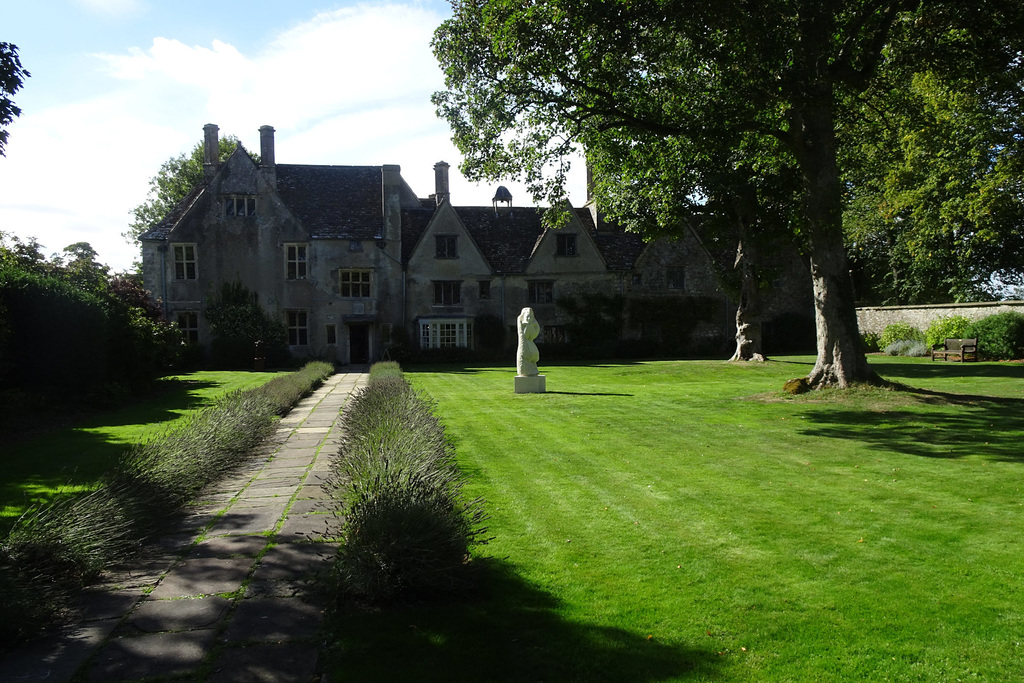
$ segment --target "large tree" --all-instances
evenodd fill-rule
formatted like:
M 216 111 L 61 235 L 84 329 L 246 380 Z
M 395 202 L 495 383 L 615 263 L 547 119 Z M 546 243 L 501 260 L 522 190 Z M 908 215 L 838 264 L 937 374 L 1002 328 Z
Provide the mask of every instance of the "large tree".
M 20 108 L 10 99 L 24 85 L 24 79 L 30 77 L 30 73 L 24 69 L 19 58 L 17 46 L 6 42 L 0 42 L 0 156 L 5 155 L 5 147 L 10 133 L 6 129 L 21 112 Z
M 652 140 L 681 139 L 726 150 L 768 148 L 767 139 L 778 143 L 780 165 L 797 168 L 802 184 L 798 230 L 807 243 L 815 296 L 818 356 L 808 380 L 812 386 L 840 385 L 876 379 L 861 350 L 842 226 L 842 199 L 836 131 L 843 107 L 859 106 L 856 95 L 869 86 L 895 35 L 927 36 L 980 29 L 993 37 L 1019 25 L 1020 9 L 1009 2 L 982 2 L 962 13 L 958 2 L 781 0 L 698 2 L 693 0 L 589 1 L 455 0 L 453 17 L 435 33 L 434 50 L 446 73 L 447 90 L 434 96 L 440 112 L 451 124 L 456 143 L 465 156 L 463 171 L 472 179 L 493 178 L 511 173 L 529 183 L 535 194 L 556 202 L 564 191 L 565 159 L 582 148 L 599 160 L 609 145 L 632 146 L 641 155 Z M 992 59 L 1011 60 L 994 41 L 983 46 Z M 917 31 L 894 32 L 894 26 L 910 23 Z M 634 177 L 635 182 L 660 182 L 656 177 Z M 597 174 L 618 172 L 614 167 L 597 167 Z M 665 194 L 678 190 L 670 183 L 663 184 Z

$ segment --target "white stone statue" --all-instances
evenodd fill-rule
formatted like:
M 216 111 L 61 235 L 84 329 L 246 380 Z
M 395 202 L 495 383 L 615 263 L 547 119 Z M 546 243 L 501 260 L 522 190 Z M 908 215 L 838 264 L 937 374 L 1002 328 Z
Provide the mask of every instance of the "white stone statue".
M 517 320 L 518 326 L 517 376 L 535 376 L 539 374 L 537 363 L 539 359 L 539 351 L 534 341 L 540 331 L 540 327 L 534 316 L 533 308 L 523 308 Z

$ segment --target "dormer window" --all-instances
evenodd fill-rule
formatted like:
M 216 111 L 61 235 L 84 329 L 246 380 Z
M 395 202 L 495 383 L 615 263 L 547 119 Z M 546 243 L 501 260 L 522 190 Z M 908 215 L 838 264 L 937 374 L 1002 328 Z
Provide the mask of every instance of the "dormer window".
M 224 214 L 225 217 L 235 217 L 256 216 L 256 197 L 253 195 L 228 195 L 223 198 Z

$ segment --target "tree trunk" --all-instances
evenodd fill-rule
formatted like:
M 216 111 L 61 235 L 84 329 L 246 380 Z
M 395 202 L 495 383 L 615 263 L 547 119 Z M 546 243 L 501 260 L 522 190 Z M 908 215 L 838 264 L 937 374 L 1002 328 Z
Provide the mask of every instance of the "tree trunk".
M 762 332 L 761 299 L 758 279 L 752 262 L 756 258 L 752 247 L 741 240 L 738 244 L 735 266 L 740 269 L 741 279 L 741 287 L 736 316 L 736 350 L 730 361 L 766 361 L 765 357 L 762 353 Z
M 813 388 L 828 386 L 848 387 L 855 383 L 877 383 L 881 381 L 868 364 L 861 344 L 856 314 L 853 284 L 846 257 L 841 218 L 841 194 L 836 149 L 832 86 L 825 78 L 813 85 L 807 97 L 792 114 L 792 134 L 804 179 L 804 213 L 810 240 L 810 263 L 815 305 L 817 361 L 806 382 Z

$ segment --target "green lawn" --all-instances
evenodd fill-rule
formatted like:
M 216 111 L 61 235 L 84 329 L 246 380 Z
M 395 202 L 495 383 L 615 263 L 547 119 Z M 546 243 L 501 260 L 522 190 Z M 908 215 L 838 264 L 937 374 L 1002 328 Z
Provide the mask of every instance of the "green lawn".
M 129 445 L 161 432 L 186 413 L 209 404 L 225 393 L 260 385 L 283 373 L 207 371 L 162 379 L 155 393 L 116 410 L 97 412 L 70 425 L 64 425 L 65 419 L 60 413 L 52 415 L 54 421 L 61 426 L 29 438 L 24 438 L 2 446 L 3 475 L 0 479 L 0 531 L 5 531 L 30 502 L 51 498 L 57 490 L 83 490 L 91 488 Z
M 876 390 L 828 391 L 792 397 L 779 392 L 784 379 L 806 375 L 813 359 L 791 358 L 759 366 L 693 361 L 546 367 L 548 394 L 514 395 L 510 368 L 443 368 L 407 371 L 407 378 L 435 398 L 469 480 L 467 493 L 486 497 L 493 541 L 476 553 L 481 592 L 462 602 L 339 614 L 333 622 L 339 647 L 332 663 L 333 680 L 656 681 L 1007 681 L 1024 676 L 1024 484 L 1024 366 L 1017 364 L 959 364 L 872 357 L 882 376 L 926 391 L 913 393 Z

